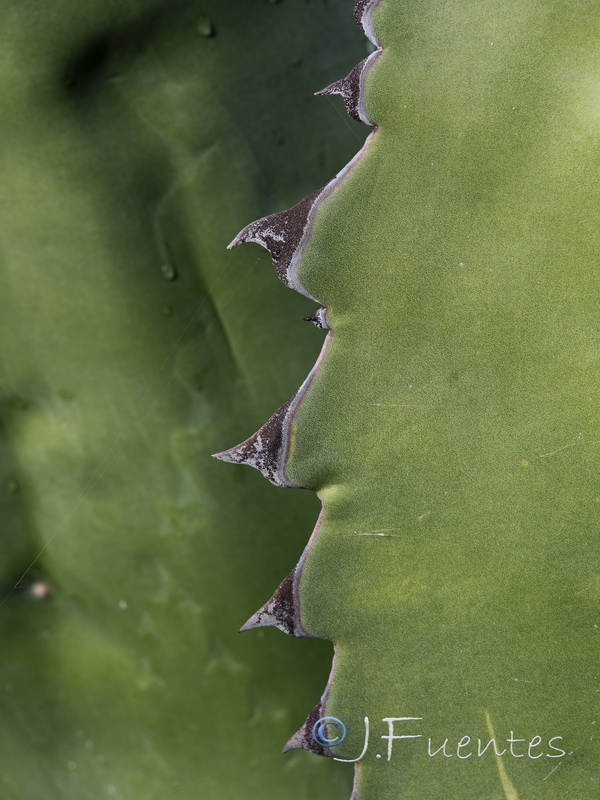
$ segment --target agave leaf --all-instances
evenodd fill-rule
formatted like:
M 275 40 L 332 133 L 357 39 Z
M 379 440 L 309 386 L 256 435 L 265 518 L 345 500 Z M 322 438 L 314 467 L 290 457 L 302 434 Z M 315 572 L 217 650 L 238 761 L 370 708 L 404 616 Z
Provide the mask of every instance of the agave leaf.
M 261 421 L 291 394 L 315 356 L 319 337 L 300 321 L 312 307 L 273 280 L 260 250 L 225 252 L 238 224 L 300 198 L 343 164 L 356 147 L 357 130 L 311 94 L 365 52 L 344 3 L 171 2 L 60 3 L 3 3 L 1 32 L 0 295 L 1 542 L 0 797 L 54 800 L 266 797 L 325 797 L 348 791 L 349 776 L 293 756 L 290 765 L 277 761 L 281 743 L 298 724 L 326 676 L 330 644 L 306 649 L 278 636 L 238 637 L 237 630 L 283 573 L 292 568 L 314 511 L 313 497 L 299 492 L 291 503 L 254 476 L 215 463 L 207 455 Z M 309 132 L 316 145 L 299 164 Z M 316 43 L 330 38 L 329 50 Z
M 324 305 L 329 331 L 322 357 L 287 424 L 288 443 L 281 468 L 289 483 L 317 490 L 324 509 L 294 575 L 299 630 L 335 642 L 336 656 L 326 691 L 308 722 L 327 716 L 345 722 L 347 738 L 325 754 L 357 761 L 354 800 L 555 800 L 597 797 L 600 763 L 595 733 L 598 722 L 598 464 L 600 437 L 598 406 L 597 277 L 599 184 L 597 5 L 546 0 L 462 2 L 361 1 L 355 15 L 380 50 L 360 72 L 361 87 L 345 87 L 345 100 L 360 92 L 364 111 L 376 129 L 356 158 L 317 196 L 288 281 Z M 290 744 L 311 749 L 313 725 L 307 724 Z M 370 744 L 364 753 L 365 717 L 369 718 Z

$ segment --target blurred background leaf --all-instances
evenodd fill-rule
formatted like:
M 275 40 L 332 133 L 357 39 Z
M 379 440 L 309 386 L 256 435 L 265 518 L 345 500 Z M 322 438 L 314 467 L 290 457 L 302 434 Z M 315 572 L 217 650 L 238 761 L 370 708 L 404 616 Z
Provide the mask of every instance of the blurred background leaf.
M 311 96 L 366 55 L 365 41 L 354 24 L 351 3 L 340 0 L 180 0 L 134 0 L 42 3 L 1 1 L 0 65 L 2 112 L 0 119 L 0 492 L 1 524 L 0 797 L 54 800 L 189 798 L 347 797 L 352 773 L 302 752 L 279 757 L 280 748 L 319 697 L 329 672 L 331 643 L 292 640 L 271 630 L 238 637 L 237 630 L 296 563 L 319 511 L 317 499 L 309 493 L 277 491 L 254 472 L 213 462 L 208 455 L 246 437 L 298 388 L 316 358 L 322 336 L 299 321 L 315 307 L 278 283 L 265 252 L 254 246 L 230 253 L 224 249 L 242 225 L 266 213 L 286 207 L 329 180 L 359 149 L 366 129 L 347 120 L 339 104 Z

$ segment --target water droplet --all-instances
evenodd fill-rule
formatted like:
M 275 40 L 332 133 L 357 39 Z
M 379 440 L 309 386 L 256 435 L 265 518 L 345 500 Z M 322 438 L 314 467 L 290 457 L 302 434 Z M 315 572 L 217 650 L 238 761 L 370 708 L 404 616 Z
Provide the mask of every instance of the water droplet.
M 126 600 L 122 599 L 123 600 L 120 600 L 118 605 L 121 610 L 127 610 L 128 606 L 128 604 Z
M 77 768 L 77 763 L 74 761 L 69 761 L 67 765 L 69 769 L 74 770 Z
M 174 281 L 177 277 L 177 272 L 175 268 L 172 264 L 166 263 L 161 265 L 161 272 L 164 278 L 169 281 Z
M 215 27 L 213 22 L 211 18 L 207 16 L 203 16 L 199 21 L 197 26 L 197 30 L 200 35 L 208 38 L 213 37 L 216 33 Z
M 15 494 L 19 491 L 19 482 L 14 478 L 10 477 L 5 480 L 5 486 L 8 492 Z
M 115 794 L 117 790 L 115 786 L 111 784 L 107 786 L 107 793 L 110 794 Z

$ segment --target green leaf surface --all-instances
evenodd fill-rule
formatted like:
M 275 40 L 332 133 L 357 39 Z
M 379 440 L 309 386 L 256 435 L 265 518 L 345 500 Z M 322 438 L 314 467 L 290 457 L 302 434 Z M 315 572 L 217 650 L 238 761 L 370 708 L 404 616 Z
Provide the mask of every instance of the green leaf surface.
M 328 338 L 322 358 L 291 419 L 285 474 L 290 483 L 317 490 L 324 507 L 297 581 L 301 627 L 307 634 L 335 641 L 337 655 L 324 701 L 315 713 L 344 721 L 349 735 L 328 755 L 358 760 L 365 741 L 365 716 L 370 722 L 369 748 L 357 765 L 354 800 L 591 800 L 598 796 L 598 649 L 600 454 L 598 314 L 599 102 L 598 7 L 591 1 L 528 0 L 493 2 L 382 0 L 357 6 L 372 15 L 372 29 L 382 49 L 363 75 L 364 109 L 377 127 L 359 156 L 315 201 L 295 257 L 293 281 L 327 308 Z M 310 748 L 310 720 L 303 736 L 292 744 Z

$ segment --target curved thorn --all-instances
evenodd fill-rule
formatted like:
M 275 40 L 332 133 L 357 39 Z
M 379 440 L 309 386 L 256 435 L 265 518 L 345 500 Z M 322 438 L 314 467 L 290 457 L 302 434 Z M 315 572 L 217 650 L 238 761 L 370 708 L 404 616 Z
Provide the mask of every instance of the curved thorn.
M 263 627 L 274 627 L 289 635 L 296 637 L 308 637 L 300 624 L 296 598 L 296 577 L 299 567 L 295 567 L 280 585 L 269 601 L 241 627 L 240 632 Z
M 288 414 L 295 398 L 291 398 L 272 415 L 269 419 L 258 431 L 245 441 L 232 448 L 212 455 L 214 459 L 236 464 L 243 464 L 256 468 L 273 484 L 282 487 L 297 487 L 286 478 L 284 472 L 285 460 L 287 448 L 287 433 L 286 428 Z
M 361 96 L 361 91 L 362 87 L 361 82 L 363 71 L 369 58 L 366 58 L 353 68 L 347 76 L 331 84 L 318 92 L 315 93 L 316 96 L 339 95 L 342 97 L 347 112 L 351 117 L 357 121 L 372 125 L 370 121 L 367 117 L 362 107 Z
M 311 315 L 302 319 L 302 320 L 313 323 L 316 327 L 320 329 L 329 330 L 329 326 L 327 322 L 326 316 L 327 310 L 324 306 L 315 312 Z
M 289 276 L 289 268 L 295 253 L 301 242 L 308 223 L 310 211 L 323 190 L 318 190 L 309 195 L 291 209 L 273 214 L 251 223 L 242 230 L 229 245 L 228 250 L 245 243 L 252 242 L 259 244 L 264 247 L 270 252 L 276 273 L 285 285 L 294 288 Z
M 312 735 L 312 730 L 315 723 L 323 716 L 322 711 L 322 702 L 320 701 L 313 709 L 302 726 L 288 741 L 281 752 L 285 753 L 293 749 L 303 749 L 320 756 L 329 757 L 333 755 L 329 749 L 316 742 Z

